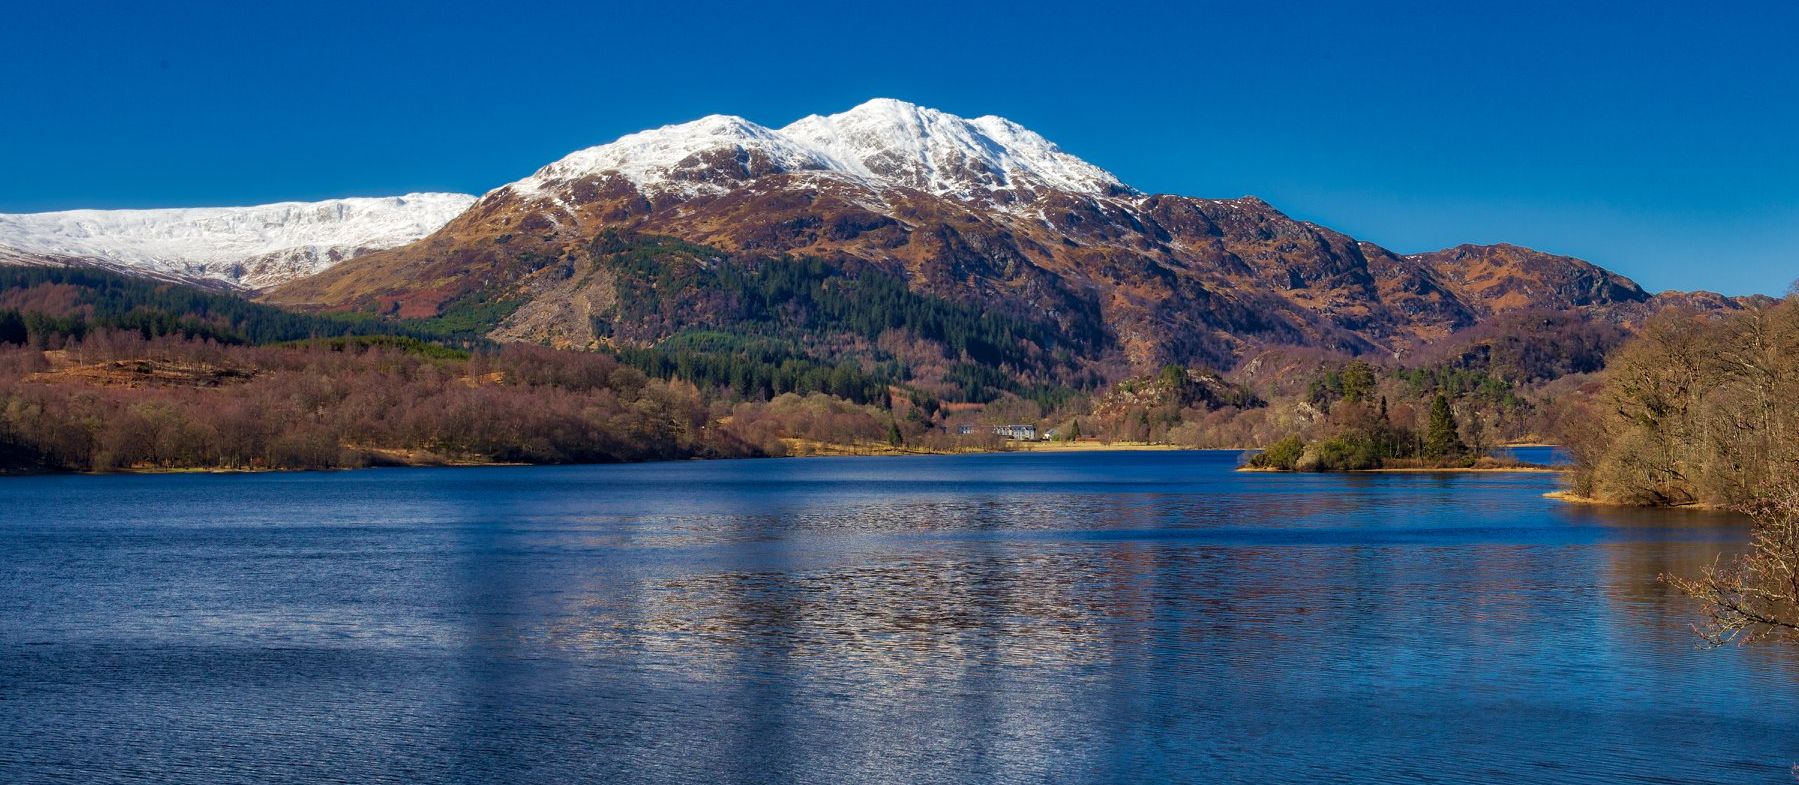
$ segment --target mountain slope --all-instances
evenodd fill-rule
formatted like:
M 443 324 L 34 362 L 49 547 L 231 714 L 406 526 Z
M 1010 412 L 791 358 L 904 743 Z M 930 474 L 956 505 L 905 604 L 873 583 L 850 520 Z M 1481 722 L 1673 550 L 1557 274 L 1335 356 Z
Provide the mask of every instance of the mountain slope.
M 1479 303 L 1490 313 L 1536 308 L 1562 309 L 1648 300 L 1650 295 L 1632 281 L 1583 260 L 1549 254 L 1509 244 L 1463 245 L 1409 257 L 1430 267 L 1444 284 L 1466 301 Z
M 611 324 L 619 313 L 615 242 L 600 237 L 670 237 L 712 249 L 706 264 L 753 268 L 788 255 L 817 258 L 846 271 L 868 269 L 896 278 L 917 293 L 1054 329 L 1083 347 L 1071 368 L 1112 378 L 1174 362 L 1228 366 L 1260 345 L 1297 344 L 1354 352 L 1397 353 L 1520 306 L 1610 308 L 1648 299 L 1635 284 L 1578 260 L 1505 247 L 1406 256 L 1288 216 L 1256 198 L 1222 200 L 1143 194 L 1012 122 L 991 116 L 971 120 L 882 98 L 837 115 L 809 117 L 777 130 L 725 115 L 648 131 L 576 153 L 488 194 L 433 235 L 417 243 L 363 257 L 274 290 L 270 301 L 314 307 L 366 309 L 424 318 L 475 303 L 506 303 L 495 337 L 576 346 L 617 343 Z
M 475 197 L 457 194 L 418 193 L 398 197 L 337 199 L 311 203 L 291 202 L 245 207 L 153 209 L 147 210 L 82 210 L 29 214 L 0 214 L 0 263 L 99 267 L 161 279 L 220 283 L 256 290 L 315 273 L 366 252 L 403 245 L 432 233 L 475 201 Z

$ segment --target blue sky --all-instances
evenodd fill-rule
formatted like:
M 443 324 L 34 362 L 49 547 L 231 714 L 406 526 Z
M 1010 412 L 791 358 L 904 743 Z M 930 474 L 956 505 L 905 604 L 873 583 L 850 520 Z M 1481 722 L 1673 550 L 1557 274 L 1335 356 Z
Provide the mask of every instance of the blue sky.
M 0 29 L 0 107 L 0 213 L 73 208 L 239 204 L 426 190 L 486 191 L 567 153 L 635 130 L 722 112 L 777 126 L 809 113 L 840 111 L 873 96 L 902 98 L 962 115 L 1007 115 L 1143 190 L 1222 197 L 1257 194 L 1286 211 L 1406 253 L 1468 242 L 1513 242 L 1589 259 L 1635 278 L 1646 287 L 1781 293 L 1799 274 L 1799 3 L 1540 3 L 1524 0 L 1471 9 L 1460 3 L 1200 2 L 1159 7 L 1085 3 L 663 4 L 535 3 L 10 3 Z

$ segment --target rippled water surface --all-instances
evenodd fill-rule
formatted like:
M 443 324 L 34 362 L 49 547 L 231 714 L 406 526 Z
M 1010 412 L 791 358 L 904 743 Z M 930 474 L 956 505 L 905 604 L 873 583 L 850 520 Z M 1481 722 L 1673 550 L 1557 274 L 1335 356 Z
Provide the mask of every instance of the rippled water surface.
M 1767 648 L 1700 650 L 1688 629 L 1692 609 L 1655 581 L 1742 546 L 1742 522 L 1725 516 L 1570 508 L 1542 498 L 1555 479 L 1543 474 L 1303 476 L 1232 473 L 1235 454 L 1195 452 L 742 461 L 587 467 L 402 470 L 238 476 L 0 478 L 0 782 L 451 782 L 455 783 L 682 782 L 1782 782 L 1799 754 L 1799 656 Z

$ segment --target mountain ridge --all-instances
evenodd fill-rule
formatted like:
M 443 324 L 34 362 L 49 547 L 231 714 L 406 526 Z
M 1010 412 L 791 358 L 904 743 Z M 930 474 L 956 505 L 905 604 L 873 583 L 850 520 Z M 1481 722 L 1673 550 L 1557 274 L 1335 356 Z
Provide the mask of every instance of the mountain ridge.
M 519 181 L 495 188 L 429 238 L 353 261 L 269 292 L 270 302 L 314 308 L 362 309 L 427 318 L 472 297 L 517 305 L 494 329 L 495 337 L 589 348 L 609 343 L 603 321 L 618 307 L 594 239 L 608 232 L 675 238 L 715 249 L 727 263 L 752 265 L 781 257 L 811 257 L 897 276 L 917 292 L 1023 319 L 1044 321 L 1070 334 L 1104 334 L 1108 345 L 1088 359 L 1089 369 L 1112 377 L 1173 362 L 1227 367 L 1260 346 L 1294 344 L 1358 353 L 1399 354 L 1503 312 L 1526 308 L 1583 309 L 1620 322 L 1638 318 L 1653 298 L 1633 281 L 1582 260 L 1510 246 L 1466 246 L 1408 256 L 1284 214 L 1259 198 L 1213 199 L 1140 192 L 1018 125 L 994 116 L 970 120 L 901 102 L 879 98 L 837 115 L 813 115 L 776 130 L 723 114 L 646 131 L 570 154 Z
M 810 115 L 777 129 L 725 114 L 643 131 L 569 154 L 479 197 L 438 195 L 467 208 L 408 225 L 415 236 L 323 250 L 302 244 L 298 260 L 281 257 L 246 266 L 245 258 L 139 263 L 138 274 L 224 279 L 278 305 L 421 318 L 447 315 L 485 325 L 490 338 L 577 348 L 621 347 L 622 335 L 646 346 L 671 336 L 616 323 L 630 308 L 619 301 L 627 282 L 612 257 L 637 257 L 666 237 L 706 250 L 665 259 L 678 278 L 722 264 L 753 271 L 785 259 L 817 259 L 851 279 L 861 271 L 892 277 L 918 295 L 1083 338 L 1078 358 L 1056 373 L 1115 378 L 1172 363 L 1228 367 L 1265 346 L 1309 346 L 1355 354 L 1400 355 L 1497 315 L 1529 309 L 1577 310 L 1620 323 L 1639 319 L 1659 301 L 1633 281 L 1580 259 L 1503 244 L 1401 254 L 1312 222 L 1296 220 L 1259 198 L 1215 199 L 1141 192 L 1017 123 L 990 115 L 969 119 L 900 101 L 877 98 L 835 115 Z M 1679 295 L 1696 307 L 1733 308 L 1735 300 Z M 722 312 L 756 319 L 733 306 L 694 321 L 723 328 Z M 716 293 L 685 291 L 692 302 L 718 304 Z M 24 261 L 80 263 L 43 252 Z M 100 252 L 85 261 L 118 265 Z M 670 299 L 669 308 L 705 308 Z
M 309 202 L 290 201 L 251 206 L 108 210 L 76 210 L 23 214 L 0 214 L 0 264 L 32 264 L 94 266 L 163 280 L 258 289 L 319 272 L 339 262 L 366 253 L 409 243 L 436 230 L 475 201 L 475 196 L 443 193 L 414 193 L 392 197 L 352 197 Z
M 809 115 L 777 130 L 734 115 L 715 115 L 625 135 L 612 142 L 575 151 L 519 181 L 495 189 L 535 197 L 591 174 L 617 173 L 647 193 L 691 195 L 729 190 L 719 178 L 749 180 L 766 175 L 814 173 L 873 189 L 903 187 L 966 199 L 991 197 L 990 205 L 1001 206 L 1027 199 L 1036 189 L 1099 195 L 1137 193 L 1109 173 L 1067 153 L 1035 132 L 994 115 L 968 119 L 893 99 L 875 99 L 836 115 Z

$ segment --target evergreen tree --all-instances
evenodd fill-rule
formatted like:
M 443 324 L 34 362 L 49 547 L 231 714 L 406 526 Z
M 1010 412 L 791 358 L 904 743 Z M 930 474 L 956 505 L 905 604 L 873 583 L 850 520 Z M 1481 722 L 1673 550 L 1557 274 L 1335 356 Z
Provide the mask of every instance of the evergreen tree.
M 1445 395 L 1439 393 L 1432 402 L 1424 445 L 1425 456 L 1434 458 L 1455 457 L 1464 454 L 1467 450 L 1459 435 L 1459 429 L 1449 402 Z
M 29 341 L 29 335 L 25 321 L 18 311 L 10 310 L 0 310 L 0 343 L 17 344 L 23 345 Z
M 1344 400 L 1353 403 L 1362 401 L 1372 394 L 1376 386 L 1376 380 L 1372 367 L 1364 361 L 1354 359 L 1343 370 L 1341 376 L 1341 387 Z

